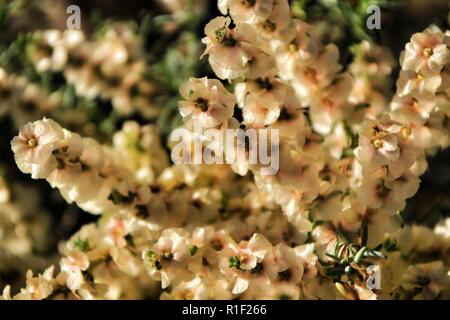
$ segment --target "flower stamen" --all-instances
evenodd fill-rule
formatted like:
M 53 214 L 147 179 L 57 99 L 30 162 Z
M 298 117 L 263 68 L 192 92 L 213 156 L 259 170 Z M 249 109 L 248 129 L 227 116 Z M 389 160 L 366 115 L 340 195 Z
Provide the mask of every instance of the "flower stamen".
M 27 143 L 30 148 L 35 148 L 38 144 L 38 142 L 36 138 L 32 138 L 28 139 Z

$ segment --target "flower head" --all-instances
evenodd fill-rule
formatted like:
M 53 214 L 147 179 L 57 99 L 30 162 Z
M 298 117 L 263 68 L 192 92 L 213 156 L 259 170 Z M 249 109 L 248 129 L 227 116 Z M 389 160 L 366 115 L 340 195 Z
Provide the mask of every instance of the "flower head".
M 20 170 L 25 173 L 31 173 L 34 178 L 46 178 L 57 166 L 57 162 L 51 159 L 53 150 L 55 149 L 56 143 L 64 138 L 64 134 L 62 129 L 57 123 L 50 119 L 45 118 L 42 120 L 30 123 L 29 123 L 21 127 L 19 135 L 13 138 L 11 142 L 11 147 L 13 151 L 16 162 Z
M 196 122 L 203 128 L 210 128 L 217 127 L 228 119 L 233 115 L 235 102 L 235 97 L 225 89 L 221 82 L 215 79 L 209 79 L 205 77 L 199 79 L 195 78 L 191 78 L 180 88 L 180 92 L 185 100 L 179 102 L 180 112 L 183 118 L 184 123 L 191 129 Z

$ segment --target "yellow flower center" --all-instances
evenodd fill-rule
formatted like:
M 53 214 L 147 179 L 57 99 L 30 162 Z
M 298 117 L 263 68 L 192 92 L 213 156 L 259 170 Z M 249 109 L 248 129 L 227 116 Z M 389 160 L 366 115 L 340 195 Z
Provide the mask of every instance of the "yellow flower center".
M 293 52 L 297 52 L 299 49 L 298 44 L 294 41 L 292 41 L 289 45 L 288 47 L 289 51 Z
M 172 253 L 168 251 L 169 252 L 164 252 L 163 257 L 168 260 L 169 260 L 173 259 L 173 255 Z
M 38 144 L 38 142 L 36 138 L 30 138 L 27 142 L 28 146 L 31 148 L 35 148 Z
M 374 140 L 373 144 L 375 147 L 375 148 L 379 149 L 383 147 L 383 141 L 381 139 L 377 139 L 375 140 Z
M 423 51 L 424 56 L 429 57 L 433 55 L 433 49 L 431 48 L 425 48 Z
M 381 133 L 383 130 L 376 125 L 374 126 L 371 128 L 370 128 L 369 132 L 372 136 L 376 136 L 376 135 Z
M 404 139 L 406 139 L 410 136 L 411 132 L 411 129 L 408 127 L 403 127 L 401 130 L 401 134 Z

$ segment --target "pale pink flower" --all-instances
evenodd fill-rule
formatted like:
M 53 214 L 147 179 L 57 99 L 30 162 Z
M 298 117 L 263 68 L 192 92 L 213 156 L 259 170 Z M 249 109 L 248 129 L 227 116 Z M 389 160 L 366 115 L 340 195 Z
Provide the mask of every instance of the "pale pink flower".
M 277 281 L 286 281 L 294 284 L 298 284 L 302 281 L 304 268 L 304 262 L 302 258 L 298 255 L 296 255 L 295 250 L 283 243 L 280 243 L 275 247 L 273 252 L 275 263 L 277 267 Z
M 203 55 L 209 54 L 209 62 L 216 75 L 221 79 L 226 79 L 231 80 L 245 75 L 250 67 L 250 62 L 255 55 L 251 53 L 256 49 L 254 46 L 256 42 L 256 33 L 250 25 L 244 23 L 237 26 L 233 29 L 228 28 L 232 20 L 228 17 L 217 17 L 209 22 L 205 28 L 206 37 L 201 40 L 207 46 Z
M 64 138 L 63 130 L 57 123 L 50 119 L 45 118 L 42 120 L 30 123 L 29 123 L 21 127 L 19 135 L 13 138 L 11 142 L 11 147 L 14 153 L 15 160 L 20 170 L 25 173 L 32 173 L 33 178 L 46 178 L 57 166 L 57 162 L 52 157 L 52 153 L 55 148 L 56 143 Z
M 14 300 L 42 300 L 48 297 L 53 291 L 53 275 L 54 267 L 52 266 L 45 270 L 43 274 L 39 274 L 37 277 L 33 277 L 33 272 L 30 270 L 27 271 L 26 276 L 26 288 L 21 290 L 18 294 L 14 296 Z
M 67 287 L 73 291 L 79 289 L 84 282 L 84 277 L 82 272 L 88 269 L 90 263 L 88 258 L 86 254 L 80 251 L 73 251 L 67 253 L 66 257 L 62 258 L 60 262 L 61 271 L 66 274 L 66 283 Z
M 280 107 L 280 112 L 277 121 L 270 125 L 270 128 L 277 129 L 279 130 L 280 139 L 291 142 L 294 147 L 301 149 L 305 142 L 308 126 L 304 114 L 305 109 L 302 108 L 300 103 L 295 94 L 293 94 L 289 89 L 287 94 L 284 98 Z
M 426 74 L 418 73 L 412 70 L 405 70 L 401 71 L 399 77 L 397 81 L 397 91 L 400 96 L 408 95 L 412 95 L 416 96 L 426 94 L 432 94 L 434 95 L 442 83 L 442 77 L 438 74 Z
M 396 95 L 391 103 L 390 108 L 392 112 L 390 114 L 393 120 L 403 124 L 409 124 L 417 126 L 423 125 L 423 124 L 430 115 L 437 103 L 436 102 L 432 95 L 424 95 L 417 98 L 410 96 L 405 96 L 401 97 Z
M 401 131 L 401 125 L 390 120 L 389 116 L 386 116 L 379 120 L 373 120 L 367 119 L 361 130 L 359 141 L 359 146 L 355 151 L 358 160 L 363 164 L 386 165 L 395 161 L 400 157 L 399 138 L 397 134 Z
M 280 108 L 287 95 L 289 87 L 279 80 L 266 78 L 264 79 L 259 78 L 254 81 L 250 81 L 236 85 L 235 92 L 239 107 L 243 109 L 243 116 L 245 124 L 256 128 L 260 128 L 273 123 L 277 120 L 280 114 Z
M 144 262 L 144 266 L 149 274 L 154 280 L 161 281 L 161 286 L 163 289 L 168 287 L 174 279 L 180 280 L 187 279 L 191 273 L 186 268 L 190 252 L 187 238 L 188 234 L 184 229 L 166 229 L 163 232 L 157 242 L 153 245 L 151 249 L 143 251 L 142 258 Z
M 447 41 L 448 36 L 439 31 L 434 32 L 433 30 L 428 29 L 423 32 L 414 34 L 411 38 L 411 42 L 407 44 L 401 58 L 401 65 L 404 70 L 412 70 L 419 73 L 419 72 L 426 75 L 439 73 L 444 66 L 450 61 L 450 51 L 447 45 L 448 39 Z
M 297 71 L 298 65 L 308 65 L 317 59 L 321 46 L 319 41 L 312 36 L 313 31 L 312 26 L 296 19 L 290 27 L 289 27 L 283 44 L 278 46 L 276 50 L 276 61 L 279 75 L 282 79 L 289 80 L 293 79 Z
M 351 78 L 349 74 L 345 73 L 337 79 L 329 86 L 316 93 L 313 97 L 310 104 L 310 113 L 312 122 L 312 126 L 315 131 L 323 135 L 329 134 L 334 126 L 335 122 L 342 120 L 349 112 L 348 96 L 351 89 Z
M 211 128 L 219 126 L 233 115 L 235 102 L 234 96 L 225 89 L 221 82 L 215 79 L 209 79 L 205 77 L 199 79 L 190 77 L 189 81 L 182 85 L 180 89 L 180 93 L 185 100 L 179 102 L 180 111 L 184 122 L 189 128 L 193 128 L 196 122 L 202 128 Z
M 294 74 L 295 79 L 299 87 L 304 88 L 310 91 L 324 88 L 330 85 L 335 78 L 338 72 L 342 70 L 342 66 L 338 63 L 339 57 L 339 50 L 335 45 L 329 44 L 323 48 L 316 58 L 311 61 L 306 60 L 304 64 L 302 64 L 295 69 Z M 310 90 L 309 87 L 313 87 Z
M 289 4 L 287 0 L 273 0 L 273 7 L 271 15 L 263 21 L 260 22 L 254 25 L 258 35 L 262 47 L 267 46 L 266 41 L 275 42 L 280 42 L 281 38 L 283 38 L 283 33 L 291 22 Z M 277 44 L 268 44 L 270 46 L 267 48 L 271 53 L 276 48 Z
M 272 247 L 269 241 L 263 236 L 259 234 L 254 234 L 249 241 L 241 241 L 238 245 L 231 241 L 220 253 L 219 268 L 223 275 L 233 283 L 232 294 L 240 294 L 246 291 L 253 278 L 269 279 L 274 276 L 273 270 Z
M 238 23 L 245 23 L 254 24 L 262 21 L 266 19 L 271 15 L 273 8 L 273 4 L 274 0 L 227 0 L 227 5 L 229 9 L 231 17 Z
M 250 240 L 241 242 L 236 246 L 231 243 L 229 247 L 232 251 L 234 255 L 236 255 L 239 261 L 239 267 L 244 270 L 250 270 L 255 268 L 257 264 L 263 260 L 266 255 L 271 249 L 271 245 L 266 238 L 258 234 L 254 234 Z

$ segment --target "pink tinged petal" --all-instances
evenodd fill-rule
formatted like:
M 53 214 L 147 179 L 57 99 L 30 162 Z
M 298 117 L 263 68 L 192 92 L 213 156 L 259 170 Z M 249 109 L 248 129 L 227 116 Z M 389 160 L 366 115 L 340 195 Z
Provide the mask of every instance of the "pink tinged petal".
M 17 137 L 14 137 L 11 143 L 11 148 L 13 152 L 17 158 L 24 158 L 26 153 L 28 152 L 30 148 L 27 143 L 27 141 L 23 138 L 19 136 L 15 136 Z

